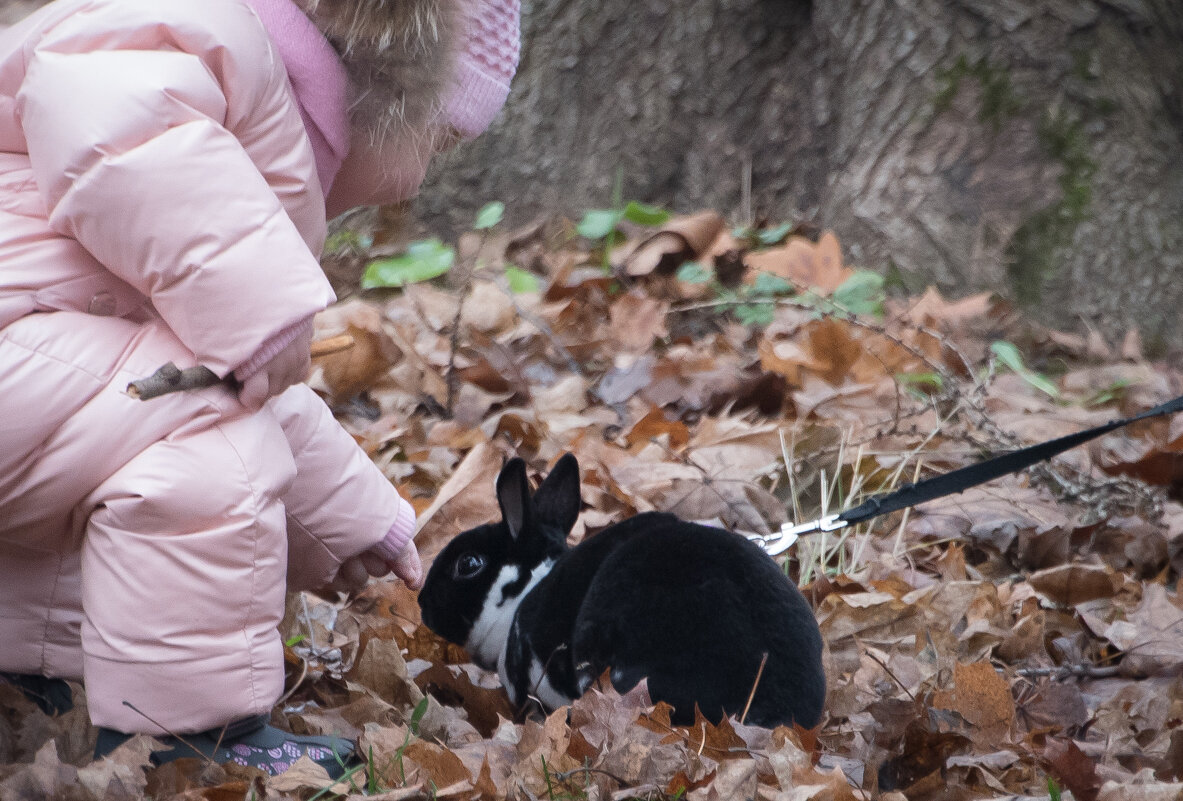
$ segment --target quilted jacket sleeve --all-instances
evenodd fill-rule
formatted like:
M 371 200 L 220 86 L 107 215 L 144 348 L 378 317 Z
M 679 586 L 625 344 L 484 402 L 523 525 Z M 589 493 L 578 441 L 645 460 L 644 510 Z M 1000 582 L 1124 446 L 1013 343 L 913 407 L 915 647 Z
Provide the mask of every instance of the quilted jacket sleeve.
M 269 406 L 278 419 L 291 446 L 298 474 L 284 499 L 288 514 L 289 552 L 289 587 L 306 589 L 328 585 L 344 560 L 378 544 L 393 530 L 402 530 L 401 542 L 391 543 L 397 551 L 408 542 L 414 526 L 414 510 L 400 498 L 395 488 L 347 432 L 336 422 L 325 403 L 306 385 L 297 385 L 269 401 Z
M 96 0 L 45 32 L 31 47 L 26 74 L 15 103 L 51 228 L 78 241 L 107 269 L 142 292 L 198 360 L 222 376 L 247 361 L 270 337 L 325 307 L 334 298 L 316 258 L 324 237 L 324 208 L 312 152 L 278 58 L 256 16 L 238 0 Z

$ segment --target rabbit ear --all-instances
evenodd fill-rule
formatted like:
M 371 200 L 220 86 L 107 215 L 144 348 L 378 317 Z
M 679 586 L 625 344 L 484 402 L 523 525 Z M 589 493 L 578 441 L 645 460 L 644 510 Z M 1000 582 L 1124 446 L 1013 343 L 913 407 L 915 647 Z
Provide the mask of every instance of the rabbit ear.
M 520 458 L 515 457 L 508 462 L 499 473 L 496 484 L 496 492 L 503 519 L 507 526 L 512 537 L 517 540 L 522 532 L 529 529 L 533 523 L 533 512 L 530 501 L 530 491 L 525 462 Z
M 574 455 L 566 453 L 558 461 L 542 483 L 533 498 L 534 510 L 540 522 L 556 527 L 566 534 L 570 532 L 578 518 L 581 503 L 578 464 Z

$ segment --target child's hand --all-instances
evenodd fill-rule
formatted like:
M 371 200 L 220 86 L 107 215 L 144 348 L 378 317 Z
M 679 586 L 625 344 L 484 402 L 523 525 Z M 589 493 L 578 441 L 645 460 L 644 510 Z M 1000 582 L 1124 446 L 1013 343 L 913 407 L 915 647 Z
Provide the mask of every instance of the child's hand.
M 382 577 L 392 572 L 406 583 L 409 588 L 417 590 L 422 587 L 423 575 L 420 557 L 413 543 L 408 543 L 393 562 L 388 560 L 371 549 L 344 561 L 329 588 L 334 591 L 351 594 L 361 590 L 368 582 L 371 577 Z
M 235 371 L 235 377 L 240 381 L 239 400 L 250 409 L 260 409 L 267 400 L 306 378 L 311 368 L 311 357 L 312 327 L 310 319 L 282 332 L 262 349 L 252 360 Z M 267 357 L 273 349 L 274 355 Z

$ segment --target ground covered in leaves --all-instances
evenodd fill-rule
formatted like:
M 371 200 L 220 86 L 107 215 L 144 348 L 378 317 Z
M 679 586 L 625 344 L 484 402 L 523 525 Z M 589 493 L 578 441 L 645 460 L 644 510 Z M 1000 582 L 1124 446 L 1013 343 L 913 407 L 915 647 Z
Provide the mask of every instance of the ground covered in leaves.
M 272 717 L 293 730 L 357 736 L 368 764 L 335 787 L 313 766 L 300 764 L 278 779 L 189 761 L 148 770 L 142 737 L 96 764 L 84 707 L 50 720 L 13 690 L 0 685 L 0 799 L 324 798 L 331 794 L 396 799 L 890 799 L 1049 798 L 1158 800 L 1183 796 L 1183 608 L 1175 586 L 1183 561 L 1182 416 L 1122 429 L 1035 470 L 846 531 L 803 538 L 784 565 L 813 604 L 827 645 L 828 711 L 817 730 L 760 729 L 732 720 L 679 728 L 639 690 L 622 696 L 605 687 L 544 719 L 522 719 L 491 677 L 420 625 L 414 596 L 397 583 L 377 582 L 355 599 L 291 596 L 286 622 L 289 688 Z M 326 267 L 341 274 L 370 263 L 365 284 L 378 287 L 333 308 L 317 321 L 322 341 L 347 333 L 353 346 L 317 357 L 312 383 L 421 516 L 418 545 L 428 561 L 456 532 L 497 517 L 492 481 L 506 457 L 519 454 L 541 473 L 565 450 L 577 454 L 583 471 L 583 513 L 576 540 L 637 512 L 655 508 L 757 534 L 854 505 L 867 494 L 1150 407 L 1183 391 L 1183 374 L 1169 358 L 1147 359 L 1135 331 L 1119 343 L 1044 329 L 988 296 L 888 298 L 879 277 L 848 267 L 835 236 L 801 226 L 730 228 L 714 213 L 671 219 L 635 204 L 572 224 L 559 221 L 506 231 L 492 209 L 454 247 L 420 242 L 410 260 L 377 229 L 338 233 Z

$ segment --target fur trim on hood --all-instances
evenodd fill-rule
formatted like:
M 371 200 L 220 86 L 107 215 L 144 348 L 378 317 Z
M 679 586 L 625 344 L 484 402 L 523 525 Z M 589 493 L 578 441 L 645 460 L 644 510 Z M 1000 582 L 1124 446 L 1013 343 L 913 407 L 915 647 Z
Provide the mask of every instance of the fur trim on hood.
M 431 120 L 440 113 L 453 72 L 458 28 L 463 23 L 458 0 L 295 0 L 341 56 L 350 80 L 352 93 L 350 115 L 353 127 L 367 132 L 375 143 L 393 134 L 426 135 Z

